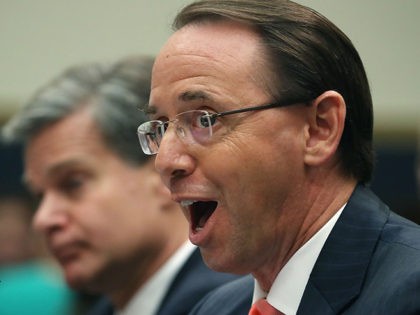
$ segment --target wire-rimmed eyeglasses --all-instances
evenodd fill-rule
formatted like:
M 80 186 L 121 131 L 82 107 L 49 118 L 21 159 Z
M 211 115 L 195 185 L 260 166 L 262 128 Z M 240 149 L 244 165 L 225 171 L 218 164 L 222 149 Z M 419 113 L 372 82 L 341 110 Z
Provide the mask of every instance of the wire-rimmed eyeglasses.
M 284 107 L 294 105 L 300 103 L 305 103 L 308 101 L 302 102 L 294 101 L 292 102 L 282 103 L 278 102 L 262 105 L 242 108 L 234 110 L 217 113 L 210 113 L 204 110 L 192 110 L 180 113 L 175 116 L 174 119 L 167 121 L 153 120 L 142 123 L 138 128 L 137 132 L 141 147 L 144 153 L 148 155 L 152 155 L 157 154 L 163 137 L 170 123 L 174 123 L 177 135 L 188 142 L 204 144 L 213 136 L 213 129 L 216 122 L 217 118 L 229 115 L 251 111 L 264 110 L 279 107 Z

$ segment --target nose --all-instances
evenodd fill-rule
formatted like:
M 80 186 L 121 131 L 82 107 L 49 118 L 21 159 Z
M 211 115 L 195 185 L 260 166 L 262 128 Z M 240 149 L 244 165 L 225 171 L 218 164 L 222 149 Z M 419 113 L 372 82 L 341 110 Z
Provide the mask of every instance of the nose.
M 63 229 L 68 223 L 69 219 L 68 212 L 65 208 L 65 202 L 61 199 L 64 199 L 52 193 L 45 193 L 36 211 L 32 222 L 34 229 L 46 235 L 58 230 Z
M 173 128 L 168 128 L 160 144 L 158 153 L 155 160 L 155 167 L 160 174 L 165 185 L 170 189 L 173 180 L 179 178 L 187 176 L 193 172 L 195 167 L 195 160 L 188 151 L 188 145 L 181 139 L 183 138 L 176 133 L 180 132 Z

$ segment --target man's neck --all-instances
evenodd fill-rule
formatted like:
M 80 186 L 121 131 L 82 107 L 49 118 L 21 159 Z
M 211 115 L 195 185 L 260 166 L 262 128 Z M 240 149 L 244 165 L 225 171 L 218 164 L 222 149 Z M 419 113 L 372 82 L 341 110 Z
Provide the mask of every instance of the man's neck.
M 349 199 L 357 184 L 355 180 L 346 178 L 341 178 L 332 180 L 326 176 L 325 181 L 321 181 L 316 185 L 308 185 L 309 189 L 303 189 L 300 193 L 302 202 L 295 205 L 295 209 L 302 215 L 302 220 L 298 228 L 294 230 L 294 235 L 290 236 L 289 243 L 280 248 L 281 250 L 271 266 L 263 266 L 263 270 L 257 270 L 251 273 L 257 280 L 263 290 L 268 291 L 280 271 L 294 254 L 310 239 L 332 218 Z

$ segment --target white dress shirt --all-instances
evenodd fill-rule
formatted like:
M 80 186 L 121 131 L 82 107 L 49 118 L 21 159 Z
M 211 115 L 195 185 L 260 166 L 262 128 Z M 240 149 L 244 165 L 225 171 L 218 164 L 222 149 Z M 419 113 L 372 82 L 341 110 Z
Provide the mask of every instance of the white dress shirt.
M 294 315 L 296 314 L 311 272 L 315 264 L 320 252 L 333 228 L 342 212 L 345 206 L 345 204 L 327 223 L 294 254 L 278 274 L 272 285 L 268 293 L 262 290 L 257 281 L 255 281 L 253 301 L 266 297 L 268 302 L 286 315 Z
M 156 314 L 163 299 L 173 280 L 192 253 L 196 247 L 188 241 L 176 251 L 174 255 L 145 283 L 129 302 L 124 309 L 116 311 L 115 315 L 152 315 Z

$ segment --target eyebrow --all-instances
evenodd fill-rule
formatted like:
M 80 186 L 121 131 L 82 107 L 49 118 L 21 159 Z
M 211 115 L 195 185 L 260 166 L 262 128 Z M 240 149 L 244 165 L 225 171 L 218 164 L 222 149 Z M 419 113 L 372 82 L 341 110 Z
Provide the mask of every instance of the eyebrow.
M 181 94 L 178 98 L 181 101 L 185 102 L 199 100 L 207 101 L 208 100 L 212 100 L 211 96 L 207 93 L 203 91 L 199 90 L 195 90 L 197 91 L 187 91 Z
M 67 160 L 54 165 L 46 170 L 45 174 L 46 178 L 54 178 L 64 173 L 67 169 L 83 165 L 83 164 L 80 160 L 76 159 L 71 159 L 73 160 Z M 22 181 L 26 186 L 27 188 L 31 190 L 31 191 L 36 190 L 36 188 L 31 181 L 29 177 L 28 179 L 26 172 L 22 177 Z
M 152 115 L 156 114 L 157 112 L 157 107 L 155 105 L 147 104 L 146 105 L 143 109 L 141 109 L 145 114 L 149 116 Z
M 188 91 L 181 93 L 178 97 L 178 101 L 185 103 L 185 102 L 189 102 L 198 100 L 205 101 L 212 101 L 213 99 L 209 94 L 203 91 L 199 90 L 194 90 L 192 91 Z M 150 115 L 154 115 L 158 113 L 158 108 L 157 106 L 152 104 L 147 104 L 143 110 L 145 114 Z

